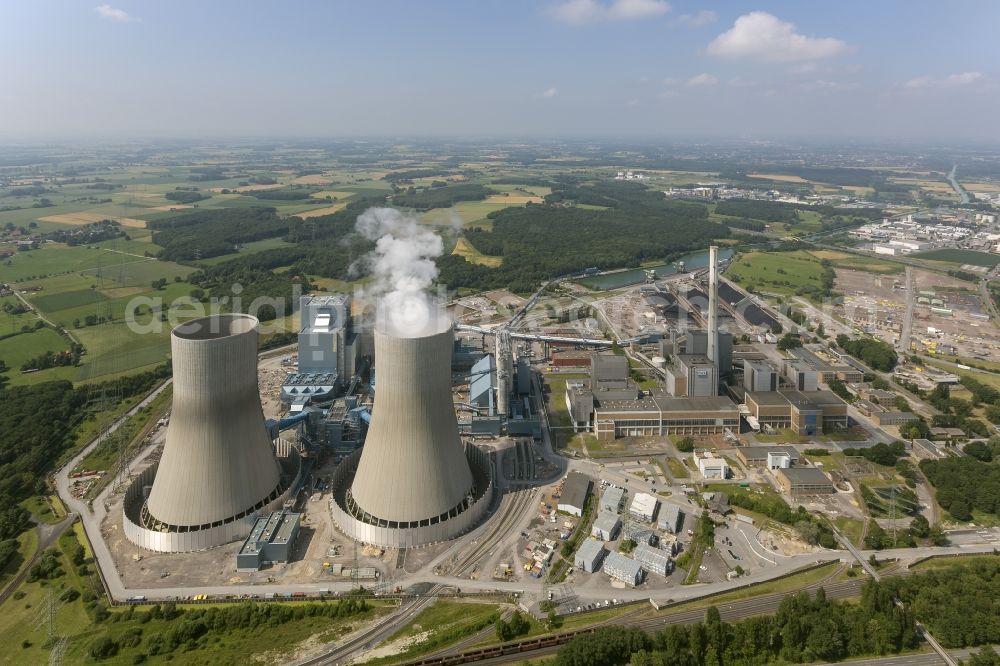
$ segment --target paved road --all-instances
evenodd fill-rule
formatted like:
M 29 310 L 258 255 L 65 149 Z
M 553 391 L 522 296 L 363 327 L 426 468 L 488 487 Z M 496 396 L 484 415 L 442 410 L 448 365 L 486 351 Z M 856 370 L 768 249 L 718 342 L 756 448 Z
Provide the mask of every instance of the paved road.
M 38 544 L 35 552 L 21 568 L 19 572 L 9 581 L 0 594 L 0 603 L 6 600 L 9 595 L 21 584 L 26 577 L 28 572 L 43 552 L 55 543 L 67 528 L 72 525 L 77 516 L 73 513 L 69 513 L 63 520 L 55 524 L 39 524 L 36 528 L 39 534 Z
M 11 285 L 9 285 L 15 296 L 42 321 L 55 330 L 59 330 L 60 326 L 48 319 L 24 297 L 22 293 Z M 79 342 L 75 336 L 67 329 L 63 329 L 71 341 L 75 344 L 79 344 Z

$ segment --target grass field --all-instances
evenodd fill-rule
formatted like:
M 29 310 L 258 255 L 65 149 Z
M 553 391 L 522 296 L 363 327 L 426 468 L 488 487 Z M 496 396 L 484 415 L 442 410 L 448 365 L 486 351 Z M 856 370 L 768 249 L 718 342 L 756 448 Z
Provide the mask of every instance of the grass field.
M 959 264 L 966 264 L 988 268 L 992 268 L 1000 263 L 1000 255 L 998 255 L 971 250 L 957 249 L 940 249 L 912 255 L 915 258 Z
M 496 267 L 500 266 L 504 258 L 485 255 L 481 253 L 464 237 L 458 237 L 456 244 L 452 254 L 464 257 L 469 262 L 475 264 Z
M 491 229 L 492 221 L 486 218 L 488 213 L 510 207 L 509 203 L 491 203 L 484 201 L 464 201 L 459 202 L 448 208 L 440 208 L 432 209 L 421 215 L 420 222 L 424 224 L 443 226 L 447 226 L 459 223 L 466 227 L 475 226 Z
M 66 639 L 61 663 L 73 664 L 94 663 L 88 649 L 96 639 L 107 636 L 117 641 L 128 633 L 138 633 L 138 645 L 131 647 L 122 644 L 117 655 L 101 662 L 116 666 L 137 663 L 175 663 L 204 665 L 241 663 L 252 653 L 256 663 L 288 663 L 290 654 L 304 641 L 310 639 L 317 643 L 334 642 L 362 624 L 390 611 L 390 605 L 377 600 L 369 601 L 370 608 L 363 613 L 342 619 L 304 616 L 280 625 L 281 640 L 276 642 L 274 635 L 279 627 L 237 628 L 210 627 L 198 638 L 177 649 L 175 654 L 147 655 L 150 640 L 179 626 L 185 620 L 143 619 L 145 610 L 113 609 L 111 618 L 95 623 L 81 595 L 71 601 L 60 601 L 60 596 L 68 590 L 92 594 L 96 583 L 93 564 L 87 562 L 84 576 L 71 561 L 68 554 L 79 544 L 87 548 L 79 539 L 79 532 L 74 529 L 66 532 L 59 540 L 56 548 L 63 573 L 50 580 L 23 584 L 18 588 L 22 598 L 9 598 L 0 608 L 0 635 L 4 636 L 8 647 L 0 655 L 0 664 L 48 664 L 53 647 L 48 641 L 47 603 L 52 600 L 54 607 L 54 636 Z
M 38 531 L 35 529 L 29 529 L 17 537 L 18 547 L 18 554 L 7 565 L 4 569 L 0 570 L 0 586 L 5 586 L 10 579 L 14 577 L 26 561 L 30 559 L 34 554 L 37 548 L 38 542 Z
M 808 250 L 808 254 L 821 260 L 827 259 L 833 262 L 835 267 L 882 274 L 893 274 L 902 272 L 904 268 L 902 264 L 849 253 L 830 250 Z
M 321 208 L 304 211 L 295 213 L 295 215 L 303 219 L 310 219 L 310 218 L 333 214 L 341 210 L 347 206 L 346 201 Z
M 39 309 L 47 313 L 54 312 L 73 307 L 89 305 L 107 300 L 106 296 L 95 289 L 70 290 L 62 293 L 43 294 L 32 297 L 31 302 Z
M 755 251 L 740 257 L 737 261 L 732 263 L 727 272 L 727 276 L 737 282 L 744 288 L 787 295 L 792 294 L 800 287 L 811 286 L 819 288 L 823 269 L 816 258 L 803 251 L 776 253 Z
M 59 352 L 67 350 L 71 344 L 52 328 L 46 327 L 29 333 L 23 333 L 0 341 L 0 357 L 11 370 L 11 380 L 17 375 L 17 370 L 24 362 L 48 352 Z
M 272 238 L 247 243 L 241 246 L 238 253 L 222 255 L 203 260 L 199 262 L 200 265 L 209 266 L 226 262 L 243 255 L 247 255 L 278 248 L 294 246 L 294 245 L 279 238 Z

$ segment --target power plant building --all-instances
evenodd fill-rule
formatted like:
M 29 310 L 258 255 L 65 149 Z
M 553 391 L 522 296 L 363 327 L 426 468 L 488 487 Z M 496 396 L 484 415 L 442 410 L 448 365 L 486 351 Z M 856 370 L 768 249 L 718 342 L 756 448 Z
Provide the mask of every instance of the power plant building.
M 777 391 L 779 387 L 779 379 L 778 374 L 774 367 L 768 362 L 763 360 L 749 359 L 744 361 L 744 386 L 746 391 L 753 392 L 762 392 Z
M 623 437 L 648 437 L 674 435 L 722 434 L 727 429 L 738 432 L 740 415 L 739 409 L 729 398 L 722 396 L 692 397 L 674 397 L 655 392 L 651 395 L 632 400 L 603 401 L 595 407 L 593 432 L 599 440 L 611 440 Z
M 349 296 L 342 294 L 303 297 L 300 300 L 300 317 L 302 324 L 298 337 L 298 372 L 289 374 L 282 386 L 281 399 L 293 411 L 300 411 L 307 405 L 327 402 L 333 399 L 350 380 L 356 371 L 358 339 L 352 330 Z
M 301 514 L 283 511 L 279 511 L 258 519 L 236 557 L 236 566 L 238 571 L 256 571 L 268 563 L 289 561 L 294 544 L 299 532 Z
M 184 552 L 210 548 L 247 537 L 259 517 L 281 508 L 296 490 L 301 470 L 299 455 L 290 444 L 279 439 L 274 445 L 267 429 L 260 402 L 257 369 L 258 347 L 258 320 L 250 315 L 226 314 L 195 319 L 175 327 L 171 334 L 173 378 L 172 410 L 162 457 L 136 477 L 125 491 L 123 524 L 126 537 L 140 547 L 157 552 Z
M 673 356 L 671 364 L 666 368 L 666 387 L 669 394 L 676 397 L 709 397 L 718 395 L 718 373 L 716 365 L 707 356 L 696 354 L 682 354 Z
M 784 390 L 776 392 L 745 393 L 744 401 L 751 414 L 761 425 L 776 429 L 789 428 L 796 434 L 802 436 L 813 436 L 832 431 L 846 429 L 849 424 L 847 405 L 835 394 L 830 391 L 817 391 L 805 392 L 794 390 Z
M 333 474 L 331 508 L 334 521 L 343 533 L 358 541 L 388 548 L 416 547 L 451 539 L 471 530 L 486 513 L 494 492 L 493 465 L 489 455 L 460 437 L 452 399 L 451 374 L 454 339 L 452 323 L 433 306 L 428 306 L 429 320 L 423 327 L 405 331 L 392 323 L 392 314 L 380 309 L 374 334 L 375 366 L 378 384 L 365 446 L 344 459 Z

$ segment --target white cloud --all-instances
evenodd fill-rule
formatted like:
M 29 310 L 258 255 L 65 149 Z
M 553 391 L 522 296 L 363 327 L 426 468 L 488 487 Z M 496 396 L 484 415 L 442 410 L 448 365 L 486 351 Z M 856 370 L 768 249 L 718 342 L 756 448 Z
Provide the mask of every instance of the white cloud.
M 94 8 L 94 9 L 101 17 L 115 22 L 127 23 L 128 22 L 136 22 L 140 20 L 136 17 L 131 16 L 124 10 L 113 7 L 109 4 L 102 4 Z
M 932 89 L 962 87 L 974 84 L 983 80 L 983 73 L 976 71 L 948 75 L 942 79 L 937 79 L 927 76 L 922 76 L 911 79 L 902 84 L 902 88 L 912 91 Z
M 693 14 L 685 14 L 677 16 L 672 22 L 673 25 L 679 25 L 687 27 L 700 27 L 711 24 L 717 21 L 719 17 L 715 11 L 711 10 L 701 10 Z
M 744 79 L 738 76 L 733 78 L 728 81 L 728 85 L 732 87 L 739 88 L 745 88 L 757 86 L 757 82 L 750 80 Z
M 949 75 L 944 81 L 945 85 L 966 85 L 974 83 L 983 77 L 980 72 L 965 72 L 963 73 Z
M 640 102 L 638 99 L 629 99 L 625 104 L 625 106 L 630 108 L 633 107 L 639 106 Z
M 662 79 L 662 84 L 666 86 L 671 86 L 675 85 L 680 82 L 678 79 L 674 78 L 668 78 L 670 77 Z
M 566 0 L 550 7 L 549 11 L 552 16 L 561 22 L 573 25 L 581 25 L 587 23 L 612 20 L 633 20 L 654 17 L 664 15 L 670 11 L 670 4 L 664 0 L 613 0 L 609 3 L 601 2 L 597 0 Z
M 718 83 L 718 79 L 710 74 L 703 73 L 692 77 L 686 81 L 685 85 L 692 87 L 702 87 L 713 86 Z
M 541 93 L 541 97 L 545 99 L 551 99 L 555 97 L 558 92 L 555 87 L 551 87 Z
M 608 10 L 608 14 L 610 18 L 620 20 L 631 20 L 654 17 L 664 15 L 670 11 L 670 4 L 664 0 L 613 0 Z
M 765 11 L 755 11 L 737 18 L 732 28 L 716 37 L 706 48 L 710 55 L 727 58 L 747 58 L 761 61 L 782 62 L 807 61 L 835 56 L 848 51 L 848 45 L 839 39 L 810 37 L 797 33 L 794 24 L 783 21 Z

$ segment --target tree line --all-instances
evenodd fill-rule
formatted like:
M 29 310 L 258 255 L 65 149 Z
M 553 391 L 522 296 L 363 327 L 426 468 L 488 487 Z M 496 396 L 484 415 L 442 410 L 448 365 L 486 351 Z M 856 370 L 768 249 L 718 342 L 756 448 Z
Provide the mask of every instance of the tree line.
M 870 580 L 864 584 L 858 602 L 830 601 L 821 587 L 812 598 L 805 590 L 785 596 L 775 614 L 724 623 L 716 606 L 707 609 L 704 621 L 686 625 L 671 625 L 651 635 L 635 627 L 609 626 L 576 637 L 562 647 L 555 660 L 556 666 L 602 666 L 624 664 L 635 666 L 723 666 L 840 661 L 844 659 L 895 654 L 918 647 L 920 640 L 915 618 L 919 618 L 946 648 L 960 648 L 1000 642 L 1000 613 L 996 612 L 996 600 L 1000 594 L 1000 558 L 996 557 L 910 576 L 889 578 L 880 583 Z M 992 650 L 986 650 L 971 663 L 997 664 Z M 897 598 L 906 603 L 903 609 L 895 604 Z

